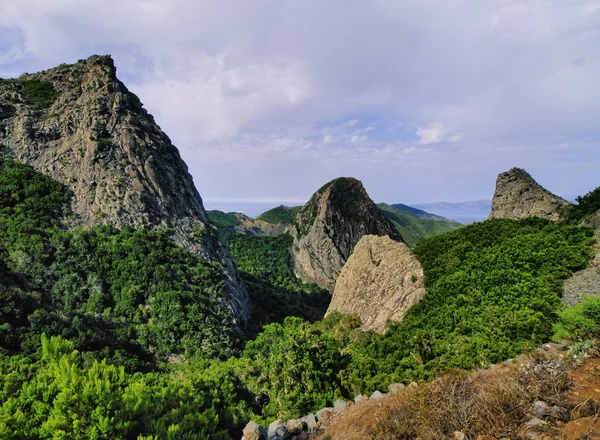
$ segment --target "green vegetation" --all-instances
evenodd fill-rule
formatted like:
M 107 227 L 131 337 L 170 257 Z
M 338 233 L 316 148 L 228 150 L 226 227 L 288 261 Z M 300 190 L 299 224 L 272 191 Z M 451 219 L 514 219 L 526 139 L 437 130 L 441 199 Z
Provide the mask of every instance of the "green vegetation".
M 234 213 L 227 213 L 217 210 L 208 210 L 207 212 L 210 223 L 211 223 L 220 229 L 224 229 L 233 228 L 241 223 L 235 215 Z
M 313 283 L 304 283 L 293 274 L 293 263 L 290 250 L 292 239 L 288 233 L 277 237 L 251 236 L 235 234 L 225 234 L 233 258 L 240 271 L 251 298 L 254 310 L 253 319 L 254 327 L 251 331 L 259 330 L 266 324 L 273 322 L 282 322 L 288 316 L 298 316 L 310 321 L 322 319 L 331 299 L 330 294 Z
M 448 232 L 459 228 L 464 225 L 452 221 L 427 218 L 420 217 L 410 212 L 399 209 L 384 203 L 379 203 L 378 207 L 391 222 L 407 244 L 412 247 L 420 240 L 426 237 L 430 237 Z
M 564 220 L 570 223 L 578 223 L 583 220 L 592 215 L 597 211 L 600 210 L 600 186 L 585 195 L 577 197 L 576 200 L 577 204 L 569 205 L 564 208 L 561 214 Z
M 331 404 L 333 400 L 386 388 L 389 383 L 428 379 L 445 370 L 485 365 L 511 357 L 556 335 L 582 341 L 597 336 L 600 303 L 596 297 L 562 313 L 560 298 L 563 278 L 589 264 L 592 232 L 586 228 L 534 218 L 517 221 L 497 219 L 471 225 L 434 237 L 421 239 L 414 249 L 423 265 L 428 292 L 400 323 L 393 324 L 384 335 L 360 332 L 356 317 L 335 315 L 320 320 L 330 295 L 299 282 L 292 272 L 289 235 L 274 238 L 233 235 L 226 237 L 255 306 L 254 325 L 247 333 L 263 331 L 242 349 L 231 324 L 233 317 L 221 307 L 223 295 L 219 268 L 173 245 L 163 234 L 130 228 L 99 227 L 66 231 L 61 219 L 72 215 L 69 209 L 71 194 L 64 186 L 12 160 L 0 157 L 0 438 L 218 439 L 239 438 L 241 429 L 250 418 L 265 423 L 280 417 L 297 417 Z
M 589 296 L 584 298 L 583 302 L 570 307 L 565 308 L 560 315 L 560 317 L 554 328 L 555 332 L 554 339 L 558 341 L 564 340 L 568 340 L 572 342 L 583 342 L 587 340 L 600 339 L 600 297 L 596 296 Z
M 254 236 L 227 234 L 226 238 L 233 258 L 239 269 L 252 275 L 263 279 L 274 285 L 292 291 L 321 291 L 317 285 L 304 283 L 294 275 L 292 257 L 290 249 L 292 242 L 292 238 L 288 233 L 276 237 Z
M 53 104 L 60 94 L 60 93 L 56 91 L 51 83 L 45 82 L 38 80 L 22 80 L 21 83 L 23 87 L 23 92 L 26 103 L 33 106 L 38 109 L 44 109 L 48 108 Z
M 71 195 L 64 186 L 10 159 L 0 158 L 0 276 L 3 286 L 0 292 L 1 306 L 0 347 L 9 352 L 33 353 L 39 344 L 40 334 L 59 335 L 72 340 L 78 350 L 86 351 L 132 370 L 145 368 L 173 354 L 195 355 L 200 354 L 211 357 L 227 357 L 233 353 L 237 337 L 231 327 L 232 317 L 220 306 L 222 299 L 222 280 L 218 268 L 176 246 L 162 234 L 127 227 L 121 230 L 107 226 L 65 232 L 61 227 L 60 217 L 69 214 L 68 205 Z
M 264 221 L 268 223 L 276 224 L 281 223 L 286 225 L 292 223 L 296 216 L 302 208 L 302 206 L 289 207 L 282 205 L 267 211 L 257 217 L 256 219 Z

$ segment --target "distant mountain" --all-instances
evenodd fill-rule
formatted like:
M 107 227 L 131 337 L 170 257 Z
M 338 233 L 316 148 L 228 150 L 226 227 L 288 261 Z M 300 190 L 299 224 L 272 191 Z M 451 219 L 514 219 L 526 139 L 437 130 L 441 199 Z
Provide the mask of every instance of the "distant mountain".
M 295 274 L 305 282 L 312 282 L 332 292 L 341 269 L 362 236 L 369 235 L 387 236 L 401 242 L 402 238 L 394 226 L 371 199 L 360 181 L 356 179 L 343 177 L 335 179 L 321 187 L 303 207 L 287 230 L 293 236 L 292 251 L 295 268 Z
M 233 234 L 268 236 L 279 236 L 285 232 L 286 223 L 272 223 L 249 217 L 244 214 L 235 212 L 230 212 L 226 213 L 218 210 L 209 210 L 207 212 L 210 223 L 216 226 L 221 232 Z
M 402 211 L 408 212 L 417 216 L 418 217 L 427 219 L 448 220 L 447 218 L 433 214 L 423 210 L 410 206 L 403 204 L 399 203 L 390 205 L 392 207 Z
M 471 223 L 485 220 L 490 215 L 492 200 L 478 200 L 476 201 L 469 201 L 452 203 L 448 202 L 438 202 L 428 203 L 412 204 L 411 207 L 423 210 L 443 217 L 463 223 Z
M 302 208 L 302 206 L 289 207 L 281 205 L 263 213 L 256 218 L 257 220 L 261 220 L 268 223 L 275 224 L 290 224 L 295 218 Z
M 383 203 L 377 205 L 383 213 L 392 223 L 408 245 L 412 247 L 422 238 L 438 235 L 447 232 L 460 228 L 462 224 L 444 218 L 430 213 L 401 204 L 390 205 Z M 397 208 L 399 206 L 408 208 L 412 211 Z M 421 215 L 415 214 L 415 211 Z

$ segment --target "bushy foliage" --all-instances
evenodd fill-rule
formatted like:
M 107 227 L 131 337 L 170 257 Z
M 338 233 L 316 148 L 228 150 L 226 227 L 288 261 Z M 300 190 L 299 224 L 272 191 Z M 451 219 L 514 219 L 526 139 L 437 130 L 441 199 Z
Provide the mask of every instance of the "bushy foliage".
M 597 211 L 600 210 L 600 186 L 583 196 L 578 196 L 576 199 L 576 204 L 566 206 L 561 213 L 562 218 L 566 221 L 572 223 L 577 223 L 583 220 Z
M 174 354 L 217 356 L 226 357 L 232 354 L 237 337 L 231 326 L 233 316 L 221 306 L 223 282 L 218 267 L 176 246 L 162 234 L 128 227 L 120 230 L 109 226 L 99 226 L 88 230 L 80 229 L 68 232 L 61 229 L 61 216 L 69 214 L 68 204 L 71 194 L 64 186 L 10 159 L 0 158 L 0 270 L 3 282 L 0 291 L 0 347 L 9 350 L 35 351 L 41 334 L 59 335 L 73 340 L 77 349 L 92 352 L 133 369 L 140 368 Z
M 227 213 L 217 210 L 209 210 L 207 212 L 210 223 L 221 229 L 233 228 L 239 225 L 240 223 L 239 219 L 232 213 Z
M 358 326 L 358 320 L 348 317 L 335 316 L 311 325 L 306 321 L 293 317 L 286 318 L 283 324 L 271 324 L 254 340 L 247 344 L 244 355 L 248 360 L 254 374 L 249 374 L 247 380 L 248 389 L 259 398 L 261 416 L 270 420 L 277 418 L 290 418 L 305 414 L 327 405 L 345 394 L 339 376 L 340 372 L 350 361 L 348 353 L 342 350 L 349 340 L 349 332 Z
M 285 224 L 290 224 L 295 218 L 302 208 L 302 206 L 289 207 L 282 205 L 281 206 L 274 208 L 263 213 L 256 218 L 257 220 L 261 220 L 269 223 L 276 224 L 280 223 Z
M 23 87 L 23 92 L 25 100 L 28 104 L 40 109 L 44 109 L 50 107 L 58 97 L 60 93 L 56 91 L 52 84 L 50 83 L 38 80 L 23 80 L 21 83 Z
M 322 291 L 319 287 L 314 284 L 303 283 L 293 272 L 293 264 L 291 252 L 292 237 L 287 233 L 277 237 L 255 236 L 249 236 L 238 234 L 227 234 L 226 239 L 235 262 L 240 270 L 268 281 L 274 285 L 292 291 Z
M 128 374 L 123 367 L 111 366 L 104 360 L 86 364 L 84 357 L 73 349 L 73 344 L 59 337 L 47 338 L 42 336 L 40 359 L 36 361 L 24 356 L 0 357 L 0 438 L 137 439 L 229 439 L 223 425 L 234 421 L 223 409 L 228 407 L 240 414 L 246 411 L 246 404 L 237 400 L 235 389 L 237 379 L 225 369 L 203 368 L 201 377 L 190 370 L 182 375 L 180 370 L 164 374 Z
M 569 340 L 573 342 L 580 342 L 593 339 L 600 339 L 600 297 L 596 296 L 586 296 L 582 302 L 570 307 L 566 307 L 560 314 L 559 319 L 554 328 L 555 332 L 554 339 L 558 341 L 563 340 Z
M 459 228 L 464 225 L 453 221 L 420 217 L 410 212 L 399 209 L 381 202 L 378 207 L 391 222 L 407 244 L 412 247 L 417 244 L 420 239 L 442 234 Z

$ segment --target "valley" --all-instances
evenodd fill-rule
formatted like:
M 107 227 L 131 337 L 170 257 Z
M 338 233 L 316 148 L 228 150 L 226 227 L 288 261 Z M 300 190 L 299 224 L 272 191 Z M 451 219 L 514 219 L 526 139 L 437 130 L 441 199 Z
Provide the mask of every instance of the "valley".
M 343 176 L 322 184 L 304 206 L 279 206 L 253 218 L 241 213 L 206 210 L 179 151 L 120 79 L 110 56 L 94 56 L 76 63 L 0 82 L 0 439 L 216 439 L 275 440 L 378 438 L 437 439 L 441 438 L 488 439 L 528 438 L 531 420 L 537 417 L 556 438 L 581 423 L 598 419 L 598 394 L 575 400 L 578 387 L 595 387 L 600 333 L 600 270 L 598 263 L 600 187 L 579 197 L 573 205 L 540 186 L 526 170 L 514 168 L 499 175 L 487 218 L 465 225 L 420 207 L 374 202 L 360 179 Z M 331 423 L 322 411 L 342 402 L 351 406 Z M 569 414 L 532 413 L 538 399 Z M 382 390 L 391 392 L 377 404 L 372 395 Z

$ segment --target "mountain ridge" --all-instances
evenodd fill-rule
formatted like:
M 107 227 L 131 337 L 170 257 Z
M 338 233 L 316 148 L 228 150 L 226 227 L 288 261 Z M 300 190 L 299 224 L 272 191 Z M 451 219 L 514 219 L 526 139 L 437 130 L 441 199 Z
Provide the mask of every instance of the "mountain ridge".
M 177 149 L 144 108 L 140 100 L 117 78 L 115 65 L 112 57 L 95 55 L 71 65 L 63 65 L 38 73 L 22 75 L 19 79 L 0 81 L 0 141 L 12 157 L 66 185 L 74 192 L 72 207 L 76 216 L 71 220 L 71 227 L 104 224 L 120 227 L 127 225 L 165 232 L 175 243 L 220 266 L 228 297 L 227 305 L 242 322 L 250 318 L 249 298 L 225 244 L 217 230 L 210 225 L 201 198 Z

